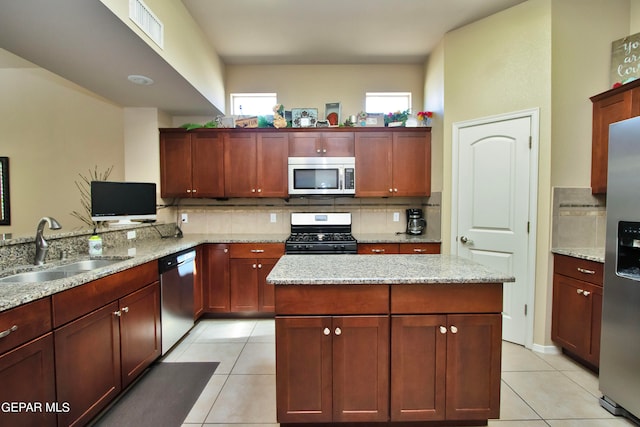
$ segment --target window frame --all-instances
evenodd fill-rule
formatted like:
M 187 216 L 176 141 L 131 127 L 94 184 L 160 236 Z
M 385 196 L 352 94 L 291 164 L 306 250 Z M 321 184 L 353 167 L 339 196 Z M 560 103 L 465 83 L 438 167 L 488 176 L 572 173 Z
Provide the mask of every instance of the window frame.
M 254 92 L 246 93 L 239 92 L 235 93 L 230 93 L 230 100 L 229 109 L 230 115 L 240 115 L 240 113 L 236 113 L 236 108 L 237 100 L 242 98 L 244 99 L 248 99 L 252 98 L 256 99 L 261 98 L 275 98 L 275 102 L 273 104 L 271 108 L 276 105 L 277 103 L 277 93 L 271 92 Z M 271 109 L 267 112 L 266 110 L 263 114 L 258 114 L 248 113 L 242 112 L 242 115 L 268 115 L 273 113 Z

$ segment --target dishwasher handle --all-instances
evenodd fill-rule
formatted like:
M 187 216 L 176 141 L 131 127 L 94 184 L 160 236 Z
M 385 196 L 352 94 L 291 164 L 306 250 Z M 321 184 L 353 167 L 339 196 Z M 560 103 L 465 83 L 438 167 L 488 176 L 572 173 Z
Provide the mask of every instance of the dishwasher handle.
M 159 259 L 158 263 L 159 273 L 162 274 L 173 269 L 177 268 L 181 265 L 187 262 L 193 261 L 196 257 L 196 253 L 194 249 L 189 249 Z

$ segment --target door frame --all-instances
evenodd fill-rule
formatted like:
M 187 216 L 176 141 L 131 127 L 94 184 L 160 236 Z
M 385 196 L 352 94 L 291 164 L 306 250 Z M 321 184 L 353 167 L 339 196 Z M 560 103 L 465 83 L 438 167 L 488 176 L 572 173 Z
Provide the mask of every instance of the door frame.
M 452 184 L 451 199 L 451 227 L 450 232 L 451 246 L 451 253 L 457 255 L 458 213 L 458 194 L 459 184 L 458 180 L 459 168 L 459 131 L 464 128 L 520 118 L 530 118 L 531 128 L 531 144 L 529 164 L 530 170 L 529 193 L 529 231 L 526 288 L 526 299 L 527 309 L 525 339 L 525 347 L 531 349 L 533 345 L 533 340 L 535 309 L 536 259 L 537 224 L 537 214 L 539 147 L 539 122 L 540 108 L 535 108 L 452 123 L 452 156 L 451 161 L 452 173 L 451 180 Z

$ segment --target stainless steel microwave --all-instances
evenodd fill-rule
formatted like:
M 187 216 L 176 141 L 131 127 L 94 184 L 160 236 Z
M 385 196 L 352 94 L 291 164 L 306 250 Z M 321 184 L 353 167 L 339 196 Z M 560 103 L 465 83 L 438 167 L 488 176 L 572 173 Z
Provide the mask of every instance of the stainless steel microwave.
M 355 183 L 356 179 L 355 168 L 355 157 L 288 157 L 288 186 L 290 195 L 326 195 L 355 194 Z

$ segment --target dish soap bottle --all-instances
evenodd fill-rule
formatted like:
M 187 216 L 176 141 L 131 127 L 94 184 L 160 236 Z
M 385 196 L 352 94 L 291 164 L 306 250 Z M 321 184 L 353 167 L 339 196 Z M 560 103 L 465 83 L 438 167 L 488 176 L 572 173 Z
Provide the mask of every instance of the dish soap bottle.
M 95 230 L 94 228 L 93 235 L 89 238 L 88 242 L 89 246 L 89 255 L 92 256 L 101 255 L 102 253 L 102 240 L 100 236 L 96 234 Z

